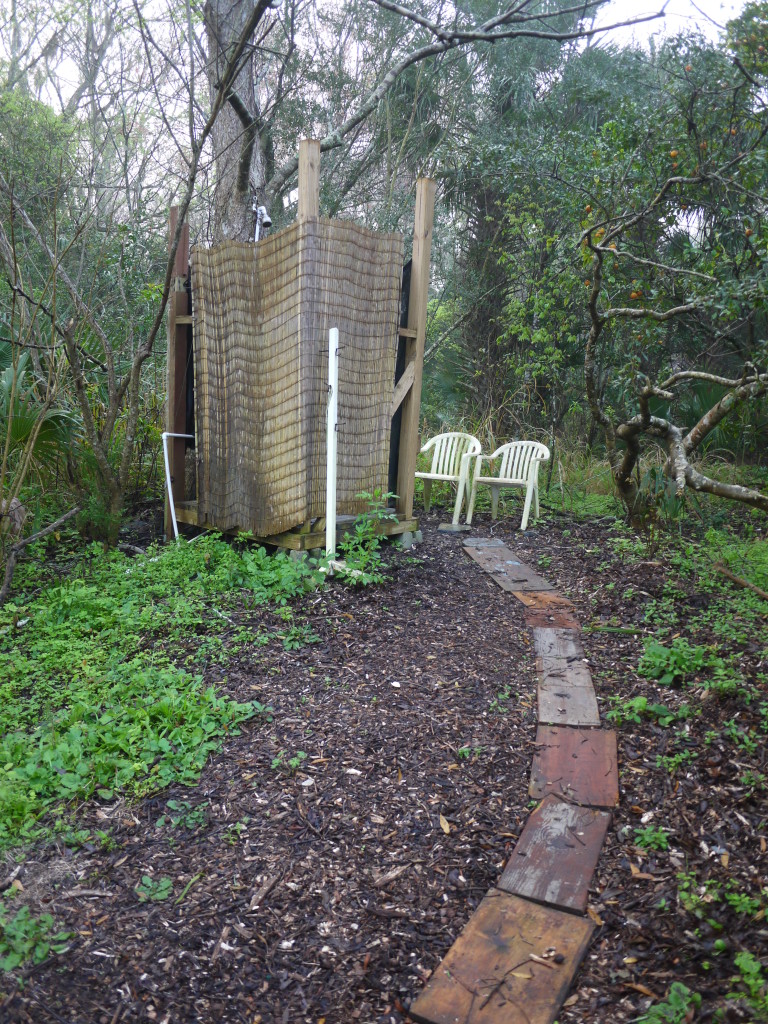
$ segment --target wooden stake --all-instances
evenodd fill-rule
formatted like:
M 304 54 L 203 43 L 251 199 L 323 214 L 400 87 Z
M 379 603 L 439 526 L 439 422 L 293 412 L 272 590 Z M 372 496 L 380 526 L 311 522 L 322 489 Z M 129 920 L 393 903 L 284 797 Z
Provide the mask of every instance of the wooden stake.
M 311 139 L 300 140 L 299 147 L 298 186 L 298 209 L 297 216 L 298 220 L 319 217 L 319 199 L 320 141 Z
M 413 241 L 413 253 L 409 305 L 408 328 L 416 331 L 416 338 L 408 338 L 406 345 L 406 371 L 413 365 L 413 384 L 403 401 L 397 485 L 398 493 L 397 512 L 408 518 L 412 518 L 415 481 L 414 477 L 419 446 L 419 422 L 426 326 L 427 305 L 430 276 L 430 266 L 436 183 L 433 179 L 420 178 L 417 183 Z
M 166 431 L 173 433 L 186 433 L 186 375 L 189 320 L 189 299 L 185 284 L 189 268 L 189 225 L 184 223 L 175 259 L 171 293 L 168 304 L 168 315 Z M 184 499 L 185 457 L 185 442 L 183 438 L 170 438 L 169 443 L 169 458 L 174 499 L 176 503 Z M 169 222 L 169 249 L 174 237 L 178 222 L 178 207 L 171 207 Z M 173 537 L 169 505 L 166 499 L 164 524 L 166 539 Z

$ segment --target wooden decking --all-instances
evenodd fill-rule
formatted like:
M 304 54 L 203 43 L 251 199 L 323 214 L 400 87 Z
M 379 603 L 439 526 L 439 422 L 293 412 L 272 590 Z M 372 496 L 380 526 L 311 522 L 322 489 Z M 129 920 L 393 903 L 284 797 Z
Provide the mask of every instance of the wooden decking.
M 581 644 L 576 609 L 500 541 L 469 537 L 464 543 L 466 552 L 486 570 L 499 585 L 524 604 L 526 623 L 532 630 L 537 657 L 539 725 L 529 787 L 530 797 L 541 801 L 530 817 L 496 886 L 491 889 L 408 1012 L 420 1024 L 553 1024 L 589 945 L 595 925 L 586 912 L 589 888 L 614 807 L 619 800 L 616 732 L 601 729 L 592 679 Z

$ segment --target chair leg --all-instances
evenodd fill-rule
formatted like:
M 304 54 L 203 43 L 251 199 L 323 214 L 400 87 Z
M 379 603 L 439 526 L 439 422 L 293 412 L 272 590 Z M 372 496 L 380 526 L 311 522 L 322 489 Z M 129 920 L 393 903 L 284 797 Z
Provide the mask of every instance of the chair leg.
M 476 496 L 476 483 L 474 480 L 471 489 L 466 518 L 466 524 L 471 526 L 472 519 Z
M 453 525 L 458 525 L 465 494 L 465 480 L 461 477 L 457 486 L 457 492 L 452 521 Z
M 539 494 L 538 479 L 537 479 L 534 486 L 534 517 L 537 521 L 540 515 Z
M 425 511 L 429 512 L 430 509 L 431 499 L 432 480 L 424 479 L 423 482 L 423 494 Z
M 520 529 L 524 531 L 527 526 L 531 507 L 531 503 L 534 493 L 534 484 L 529 483 L 526 490 L 526 494 L 523 515 Z
M 491 493 L 492 520 L 496 520 L 497 516 L 498 508 L 500 487 L 491 485 Z

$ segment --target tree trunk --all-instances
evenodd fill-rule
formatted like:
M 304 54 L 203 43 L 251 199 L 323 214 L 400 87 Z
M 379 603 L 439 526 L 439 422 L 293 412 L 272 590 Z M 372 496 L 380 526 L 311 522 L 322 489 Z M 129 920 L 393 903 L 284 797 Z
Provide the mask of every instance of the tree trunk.
M 213 242 L 217 243 L 225 239 L 253 241 L 255 226 L 254 201 L 263 202 L 263 191 L 266 180 L 266 162 L 260 135 L 260 112 L 254 84 L 253 54 L 245 54 L 242 60 L 242 68 L 235 78 L 226 103 L 215 122 L 211 135 L 213 143 L 216 176 L 213 201 Z M 252 0 L 208 0 L 205 9 L 205 17 L 210 65 L 208 75 L 212 103 L 230 53 L 254 8 Z

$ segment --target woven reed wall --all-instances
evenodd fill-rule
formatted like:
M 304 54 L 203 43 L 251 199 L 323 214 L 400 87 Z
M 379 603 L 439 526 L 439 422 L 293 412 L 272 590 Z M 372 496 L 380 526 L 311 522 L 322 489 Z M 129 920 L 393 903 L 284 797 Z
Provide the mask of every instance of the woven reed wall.
M 222 530 L 241 529 L 263 536 L 287 530 L 325 512 L 325 477 L 328 329 L 336 325 L 340 333 L 337 511 L 342 514 L 359 512 L 366 506 L 354 495 L 386 486 L 403 249 L 402 236 L 376 233 L 348 222 L 314 219 L 296 224 L 255 245 L 230 241 L 212 249 L 194 248 L 192 257 L 195 316 L 195 389 L 199 513 Z

